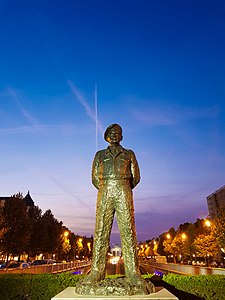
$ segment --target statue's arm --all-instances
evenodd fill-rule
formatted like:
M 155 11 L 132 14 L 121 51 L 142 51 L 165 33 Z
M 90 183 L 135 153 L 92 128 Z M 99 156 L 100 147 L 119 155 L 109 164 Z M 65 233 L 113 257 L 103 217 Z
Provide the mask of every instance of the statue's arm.
M 132 183 L 132 188 L 134 188 L 140 181 L 140 171 L 136 157 L 133 151 L 131 150 L 130 150 L 131 166 L 132 180 L 131 185 Z
M 99 152 L 97 152 L 93 161 L 92 168 L 92 183 L 98 190 L 99 188 L 99 179 L 98 172 L 99 160 L 100 156 Z

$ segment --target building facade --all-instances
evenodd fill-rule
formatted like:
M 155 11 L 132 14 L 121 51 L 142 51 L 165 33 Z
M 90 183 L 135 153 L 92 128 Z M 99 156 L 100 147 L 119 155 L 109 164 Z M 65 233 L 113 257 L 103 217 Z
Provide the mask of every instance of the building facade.
M 111 247 L 111 254 L 114 256 L 118 256 L 118 257 L 122 256 L 122 249 L 119 245 L 115 245 Z
M 218 212 L 219 209 L 223 206 L 225 206 L 225 186 L 224 186 L 219 189 L 215 191 L 215 192 L 208 196 L 207 197 L 207 201 L 209 216 L 212 220 L 213 219 L 217 216 Z
M 34 202 L 30 195 L 29 190 L 27 194 L 23 199 L 25 202 L 28 208 L 34 206 Z M 10 196 L 3 197 L 5 196 L 0 196 L 0 208 L 4 206 L 6 201 L 9 201 L 13 196 L 8 197 Z

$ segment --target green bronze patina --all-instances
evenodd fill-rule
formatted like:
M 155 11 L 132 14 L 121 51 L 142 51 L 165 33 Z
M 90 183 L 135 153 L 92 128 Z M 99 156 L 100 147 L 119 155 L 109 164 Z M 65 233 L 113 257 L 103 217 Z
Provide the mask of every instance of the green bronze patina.
M 147 283 L 141 276 L 139 269 L 137 250 L 137 244 L 134 214 L 133 196 L 132 189 L 140 182 L 140 173 L 138 163 L 133 151 L 124 148 L 119 144 L 122 140 L 122 128 L 117 124 L 112 124 L 106 130 L 104 136 L 105 140 L 110 144 L 106 149 L 98 151 L 95 156 L 92 168 L 92 183 L 98 190 L 96 213 L 96 221 L 94 237 L 93 254 L 91 272 L 75 289 L 78 294 L 99 294 L 108 295 L 109 291 L 113 288 L 102 282 L 105 278 L 107 257 L 107 252 L 110 240 L 110 235 L 113 222 L 114 214 L 116 214 L 117 221 L 120 232 L 122 245 L 122 249 L 125 271 L 126 283 L 124 283 L 125 289 L 129 290 L 129 294 L 142 294 L 148 294 L 154 291 L 154 287 L 151 283 Z M 99 286 L 101 286 L 101 292 L 99 292 Z

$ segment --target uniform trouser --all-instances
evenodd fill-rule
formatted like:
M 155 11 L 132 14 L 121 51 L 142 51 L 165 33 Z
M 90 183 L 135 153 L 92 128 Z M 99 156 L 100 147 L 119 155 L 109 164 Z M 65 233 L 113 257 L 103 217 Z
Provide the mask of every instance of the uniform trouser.
M 134 215 L 133 196 L 129 181 L 117 180 L 107 182 L 100 186 L 97 199 L 96 218 L 92 264 L 92 271 L 97 272 L 102 277 L 104 277 L 105 273 L 107 252 L 108 250 L 110 239 L 110 235 L 112 227 L 114 215 L 116 213 L 117 222 L 120 231 L 125 270 L 125 275 L 129 277 L 140 273 L 138 265 L 136 232 L 135 228 Z

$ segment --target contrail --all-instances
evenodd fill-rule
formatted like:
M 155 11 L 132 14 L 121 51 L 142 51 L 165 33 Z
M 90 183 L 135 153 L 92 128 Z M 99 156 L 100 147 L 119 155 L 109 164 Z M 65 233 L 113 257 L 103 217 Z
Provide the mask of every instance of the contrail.
M 20 109 L 23 115 L 26 119 L 27 120 L 34 126 L 37 126 L 38 124 L 37 122 L 28 111 L 25 110 L 21 104 L 16 94 L 15 90 L 9 87 L 5 87 L 5 89 L 6 89 L 8 93 L 11 97 L 16 103 L 17 105 Z
M 97 83 L 95 83 L 95 92 L 94 97 L 95 95 L 94 99 L 95 97 L 95 114 L 96 130 L 96 152 L 98 149 L 98 110 L 97 95 Z
M 93 212 L 93 208 L 92 210 L 85 202 L 75 195 L 61 183 L 55 178 L 52 176 L 51 176 L 46 172 L 40 169 L 33 169 L 36 171 L 44 175 L 45 176 L 57 186 L 67 194 L 69 195 L 76 200 L 90 211 Z
M 67 82 L 72 92 L 76 98 L 84 108 L 88 117 L 94 122 L 96 123 L 96 112 L 93 111 L 93 110 L 88 103 L 78 88 L 74 85 L 72 81 L 68 80 L 67 81 Z M 100 132 L 103 133 L 103 129 L 100 123 L 101 122 L 97 122 L 97 126 Z

